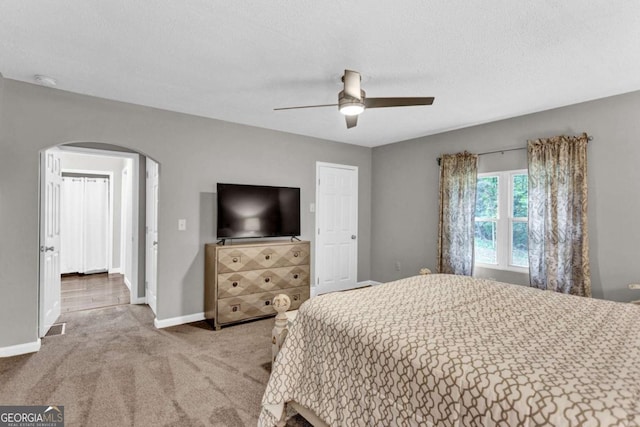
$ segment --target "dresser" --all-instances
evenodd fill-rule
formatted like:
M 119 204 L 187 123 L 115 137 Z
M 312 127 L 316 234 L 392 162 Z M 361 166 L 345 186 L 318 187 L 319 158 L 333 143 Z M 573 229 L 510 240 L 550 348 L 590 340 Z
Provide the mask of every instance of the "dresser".
M 308 241 L 293 242 L 285 241 L 266 242 L 228 245 L 207 244 L 205 248 L 205 316 L 216 330 L 223 326 L 243 321 L 277 314 L 270 303 L 277 294 L 287 294 L 291 301 L 291 310 L 295 310 L 310 297 L 310 245 Z

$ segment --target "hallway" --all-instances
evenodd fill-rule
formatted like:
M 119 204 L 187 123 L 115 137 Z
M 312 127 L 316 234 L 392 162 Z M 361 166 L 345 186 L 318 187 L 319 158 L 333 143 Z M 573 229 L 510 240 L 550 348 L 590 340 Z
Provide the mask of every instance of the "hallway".
M 79 274 L 63 275 L 61 282 L 61 312 L 64 313 L 110 306 L 126 304 L 130 304 L 130 292 L 124 282 L 124 276 L 121 274 L 114 274 L 101 273 L 97 274 L 89 274 L 85 275 Z

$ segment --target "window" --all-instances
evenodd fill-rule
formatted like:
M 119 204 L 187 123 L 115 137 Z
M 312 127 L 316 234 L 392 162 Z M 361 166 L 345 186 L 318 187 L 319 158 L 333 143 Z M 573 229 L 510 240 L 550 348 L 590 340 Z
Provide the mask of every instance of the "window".
M 475 221 L 475 239 L 474 248 L 475 264 L 484 267 L 508 270 L 522 271 L 528 268 L 528 236 L 527 232 L 528 216 L 528 176 L 525 170 L 478 174 Z

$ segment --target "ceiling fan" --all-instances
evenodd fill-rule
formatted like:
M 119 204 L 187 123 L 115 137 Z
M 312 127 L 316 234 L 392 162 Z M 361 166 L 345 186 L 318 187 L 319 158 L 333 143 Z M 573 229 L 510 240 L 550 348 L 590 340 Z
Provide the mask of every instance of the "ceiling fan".
M 404 97 L 382 98 L 367 98 L 365 92 L 360 88 L 361 78 L 360 73 L 350 70 L 345 70 L 342 80 L 344 84 L 344 89 L 338 93 L 338 104 L 327 104 L 279 108 L 275 108 L 276 111 L 283 110 L 338 106 L 341 113 L 345 115 L 347 128 L 352 128 L 357 125 L 358 115 L 368 108 L 402 107 L 407 106 L 431 105 L 434 101 L 434 97 Z

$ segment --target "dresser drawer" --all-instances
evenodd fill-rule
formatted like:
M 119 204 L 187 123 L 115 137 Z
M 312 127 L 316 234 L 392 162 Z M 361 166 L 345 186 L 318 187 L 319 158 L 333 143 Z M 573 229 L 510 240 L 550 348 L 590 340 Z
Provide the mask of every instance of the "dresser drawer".
M 289 296 L 291 300 L 291 306 L 290 310 L 298 309 L 300 305 L 310 297 L 310 290 L 309 286 L 301 286 L 301 287 L 237 296 L 218 300 L 217 319 L 219 324 L 231 323 L 258 317 L 274 315 L 275 311 L 271 304 L 274 297 L 279 294 L 285 294 Z
M 217 297 L 221 299 L 241 295 L 302 286 L 310 284 L 309 278 L 310 274 L 308 265 L 298 266 L 282 267 L 267 269 L 243 271 L 231 273 L 226 273 L 218 275 L 218 293 Z
M 279 245 L 263 246 L 237 247 L 219 248 L 217 270 L 218 274 L 242 271 L 273 268 L 309 264 L 310 255 L 308 242 L 303 243 L 295 243 Z

